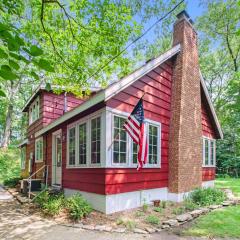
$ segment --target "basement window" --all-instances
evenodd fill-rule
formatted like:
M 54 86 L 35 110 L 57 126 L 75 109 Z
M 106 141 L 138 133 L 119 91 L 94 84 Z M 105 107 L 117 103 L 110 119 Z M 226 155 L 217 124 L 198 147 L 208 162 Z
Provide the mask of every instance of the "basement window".
M 203 166 L 206 167 L 215 167 L 216 163 L 216 141 L 213 139 L 208 138 L 204 137 L 203 140 Z

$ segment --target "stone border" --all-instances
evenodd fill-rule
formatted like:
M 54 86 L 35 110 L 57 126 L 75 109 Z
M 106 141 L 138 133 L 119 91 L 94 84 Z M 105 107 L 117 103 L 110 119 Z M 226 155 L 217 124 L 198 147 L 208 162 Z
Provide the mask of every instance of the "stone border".
M 163 221 L 161 225 L 160 225 L 156 228 L 151 227 L 147 227 L 143 229 L 139 228 L 135 228 L 131 231 L 129 230 L 125 227 L 114 228 L 110 226 L 106 225 L 85 225 L 81 223 L 65 224 L 60 224 L 60 225 L 87 230 L 105 232 L 123 233 L 132 232 L 138 234 L 151 234 L 156 232 L 160 232 L 165 229 L 169 229 L 175 227 L 177 227 L 191 221 L 196 218 L 209 212 L 213 211 L 217 209 L 226 207 L 231 206 L 240 205 L 240 198 L 235 197 L 230 189 L 222 189 L 226 194 L 228 200 L 222 202 L 221 204 L 217 205 L 212 205 L 193 210 L 193 211 L 178 215 L 173 219 L 169 219 L 165 221 Z M 9 193 L 15 197 L 21 204 L 29 203 L 28 198 L 24 197 L 21 196 L 17 191 L 10 189 L 6 189 Z

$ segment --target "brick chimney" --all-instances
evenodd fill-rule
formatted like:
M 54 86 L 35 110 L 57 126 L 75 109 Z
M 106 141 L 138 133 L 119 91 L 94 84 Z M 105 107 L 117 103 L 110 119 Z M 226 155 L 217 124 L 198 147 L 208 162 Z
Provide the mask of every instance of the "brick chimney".
M 171 106 L 171 116 L 169 148 L 169 192 L 178 194 L 190 191 L 197 187 L 200 187 L 202 182 L 202 137 L 201 114 L 200 78 L 198 57 L 197 38 L 197 34 L 193 27 L 192 22 L 185 10 L 177 15 L 177 20 L 174 25 L 173 40 L 173 46 L 181 43 L 181 51 L 175 59 L 173 74 L 173 80 Z

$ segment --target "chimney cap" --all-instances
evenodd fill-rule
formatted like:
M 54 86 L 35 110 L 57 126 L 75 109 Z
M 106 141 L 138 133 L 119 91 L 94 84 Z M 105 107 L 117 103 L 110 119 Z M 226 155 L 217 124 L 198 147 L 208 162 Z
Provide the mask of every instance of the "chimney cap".
M 195 23 L 193 21 L 190 17 L 187 11 L 185 10 L 183 10 L 177 14 L 176 17 L 179 19 L 185 18 L 186 19 L 192 24 Z

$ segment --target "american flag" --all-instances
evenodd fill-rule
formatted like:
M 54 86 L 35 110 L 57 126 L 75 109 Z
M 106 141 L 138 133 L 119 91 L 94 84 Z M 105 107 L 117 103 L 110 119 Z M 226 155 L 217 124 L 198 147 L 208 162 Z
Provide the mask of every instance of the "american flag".
M 138 161 L 138 169 L 144 167 L 142 166 L 146 163 L 148 151 L 148 146 L 147 137 L 144 120 L 144 115 L 143 102 L 142 98 L 141 98 L 126 121 L 123 126 L 130 136 L 135 143 L 138 144 L 138 157 L 137 155 Z

